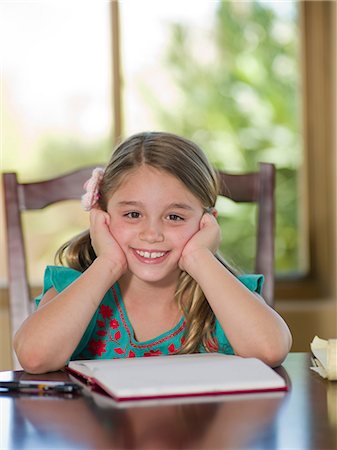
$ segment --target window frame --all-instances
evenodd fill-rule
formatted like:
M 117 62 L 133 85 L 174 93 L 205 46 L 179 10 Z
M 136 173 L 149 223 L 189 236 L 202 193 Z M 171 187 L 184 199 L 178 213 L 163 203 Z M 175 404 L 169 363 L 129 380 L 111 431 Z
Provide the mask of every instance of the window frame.
M 327 299 L 336 296 L 336 141 L 336 2 L 323 1 L 321 2 L 300 2 L 301 46 L 302 50 L 301 67 L 302 71 L 303 163 L 300 173 L 299 189 L 302 207 L 302 215 L 299 219 L 308 267 L 307 272 L 304 276 L 284 277 L 277 277 L 275 285 L 275 299 L 289 300 Z

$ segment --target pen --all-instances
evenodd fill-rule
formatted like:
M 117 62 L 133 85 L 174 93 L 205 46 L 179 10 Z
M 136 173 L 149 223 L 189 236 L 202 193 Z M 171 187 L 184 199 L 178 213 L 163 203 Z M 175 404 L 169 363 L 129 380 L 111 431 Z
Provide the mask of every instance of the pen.
M 8 392 L 42 393 L 73 393 L 81 391 L 81 386 L 75 383 L 58 381 L 38 381 L 34 382 L 34 381 L 23 380 L 21 381 L 0 381 L 0 392 L 4 390 Z

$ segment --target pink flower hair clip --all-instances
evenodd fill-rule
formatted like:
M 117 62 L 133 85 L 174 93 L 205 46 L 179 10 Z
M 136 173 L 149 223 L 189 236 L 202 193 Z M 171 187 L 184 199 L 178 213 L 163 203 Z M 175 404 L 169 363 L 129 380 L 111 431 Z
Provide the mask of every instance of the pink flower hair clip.
M 82 206 L 85 211 L 90 211 L 96 204 L 100 197 L 99 190 L 100 184 L 103 178 L 104 172 L 103 168 L 95 168 L 92 173 L 91 178 L 85 182 L 84 187 L 86 193 L 82 196 L 81 200 Z

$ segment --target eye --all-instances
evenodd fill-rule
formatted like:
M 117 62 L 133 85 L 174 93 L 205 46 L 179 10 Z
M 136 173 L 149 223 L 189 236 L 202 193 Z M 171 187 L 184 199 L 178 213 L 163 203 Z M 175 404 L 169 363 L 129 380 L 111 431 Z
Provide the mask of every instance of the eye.
M 183 221 L 184 219 L 182 217 L 175 214 L 170 214 L 167 216 L 170 221 Z
M 124 216 L 131 219 L 136 219 L 140 218 L 140 213 L 135 211 L 131 211 L 131 212 L 126 213 Z

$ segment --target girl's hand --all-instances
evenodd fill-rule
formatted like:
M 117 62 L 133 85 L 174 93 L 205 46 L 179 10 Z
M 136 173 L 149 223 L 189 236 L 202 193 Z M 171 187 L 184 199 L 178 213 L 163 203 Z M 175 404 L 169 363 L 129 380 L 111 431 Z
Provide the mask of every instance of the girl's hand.
M 193 235 L 189 241 L 186 244 L 182 252 L 179 262 L 179 266 L 181 270 L 189 272 L 188 268 L 189 266 L 189 262 L 193 260 L 199 252 L 206 251 L 210 252 L 214 255 L 218 249 L 221 239 L 221 233 L 220 228 L 213 214 L 205 213 L 201 218 L 199 231 Z
M 120 277 L 127 269 L 127 261 L 124 253 L 120 246 L 111 233 L 109 227 L 110 221 L 110 217 L 108 213 L 97 208 L 93 208 L 90 212 L 90 232 L 91 242 L 97 257 L 103 258 L 120 267 Z

